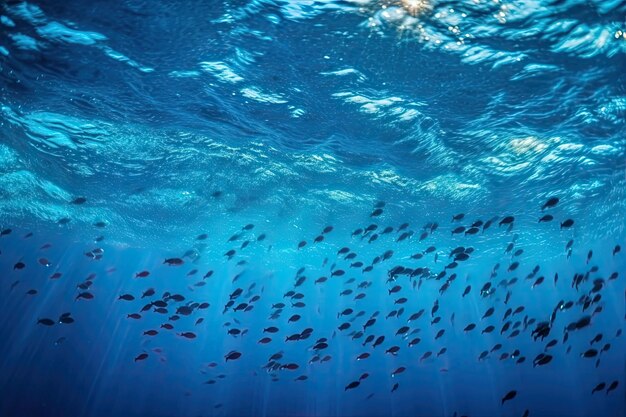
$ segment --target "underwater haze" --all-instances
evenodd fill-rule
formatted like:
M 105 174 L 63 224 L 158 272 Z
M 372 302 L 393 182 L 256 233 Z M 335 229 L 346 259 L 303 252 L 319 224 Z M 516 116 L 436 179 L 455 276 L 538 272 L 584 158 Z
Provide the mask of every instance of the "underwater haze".
M 41 1 L 0 1 L 0 417 L 396 416 L 624 417 L 626 413 L 626 8 L 622 0 L 85 0 Z

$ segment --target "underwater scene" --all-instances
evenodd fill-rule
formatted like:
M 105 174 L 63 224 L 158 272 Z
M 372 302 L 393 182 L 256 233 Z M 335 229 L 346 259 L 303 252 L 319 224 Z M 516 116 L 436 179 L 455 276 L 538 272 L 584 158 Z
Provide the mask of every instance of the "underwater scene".
M 626 417 L 626 85 L 626 1 L 616 0 L 0 0 L 0 417 L 407 416 Z

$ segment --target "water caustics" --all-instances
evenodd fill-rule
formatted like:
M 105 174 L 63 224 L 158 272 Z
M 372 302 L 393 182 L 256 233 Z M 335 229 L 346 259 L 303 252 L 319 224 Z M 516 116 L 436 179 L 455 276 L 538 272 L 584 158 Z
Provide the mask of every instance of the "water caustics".
M 70 1 L 8 1 L 0 4 L 0 272 L 0 339 L 0 414 L 4 416 L 241 416 L 245 415 L 454 416 L 622 416 L 626 409 L 625 307 L 626 137 L 626 3 L 619 1 L 263 0 L 241 1 Z

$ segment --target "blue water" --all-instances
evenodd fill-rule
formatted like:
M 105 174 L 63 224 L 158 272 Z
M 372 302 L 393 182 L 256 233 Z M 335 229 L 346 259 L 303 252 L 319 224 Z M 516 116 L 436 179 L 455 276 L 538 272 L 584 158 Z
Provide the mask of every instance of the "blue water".
M 514 1 L 368 0 L 137 1 L 61 0 L 0 3 L 0 417 L 77 416 L 626 416 L 626 304 L 626 2 L 609 0 Z

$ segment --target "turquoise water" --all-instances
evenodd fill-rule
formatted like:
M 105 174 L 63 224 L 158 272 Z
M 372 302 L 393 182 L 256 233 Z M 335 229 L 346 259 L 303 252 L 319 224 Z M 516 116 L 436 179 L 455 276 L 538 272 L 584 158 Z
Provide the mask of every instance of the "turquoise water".
M 62 2 L 2 2 L 0 10 L 0 341 L 0 416 L 46 416 L 623 416 L 626 409 L 625 305 L 626 147 L 626 4 L 618 1 L 237 1 L 70 1 Z

